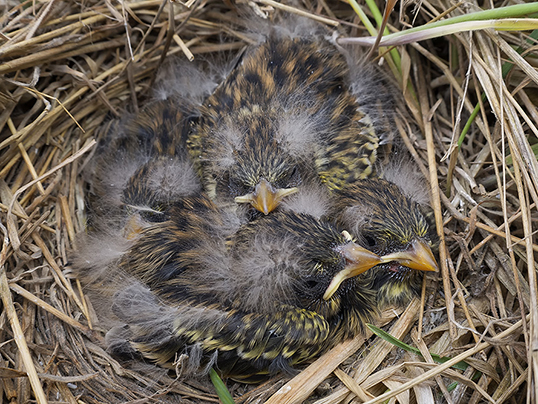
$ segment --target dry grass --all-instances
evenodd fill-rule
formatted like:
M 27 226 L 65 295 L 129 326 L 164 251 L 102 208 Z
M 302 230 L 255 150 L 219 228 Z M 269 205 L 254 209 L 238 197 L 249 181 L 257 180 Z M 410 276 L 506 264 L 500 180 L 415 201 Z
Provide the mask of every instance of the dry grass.
M 399 403 L 469 403 L 536 402 L 538 379 L 538 309 L 533 229 L 537 219 L 538 165 L 531 146 L 538 142 L 536 44 L 523 33 L 482 31 L 458 34 L 401 47 L 403 73 L 399 85 L 418 132 L 402 121 L 399 130 L 417 165 L 430 180 L 437 223 L 441 230 L 441 272 L 428 280 L 422 302 L 414 301 L 403 314 L 388 313 L 383 322 L 391 334 L 419 348 L 425 358 L 411 355 L 378 338 L 359 338 L 339 346 L 289 381 L 279 376 L 256 388 L 227 383 L 239 402 L 314 403 L 384 402 L 393 395 Z M 201 54 L 236 51 L 245 45 L 241 20 L 230 1 L 198 0 L 191 7 L 159 0 L 113 2 L 109 0 L 76 2 L 48 0 L 18 3 L 9 0 L 0 7 L 0 220 L 5 237 L 0 260 L 0 290 L 3 305 L 0 318 L 1 402 L 23 403 L 28 401 L 82 403 L 165 402 L 219 402 L 207 382 L 174 380 L 157 373 L 122 367 L 102 349 L 103 334 L 80 285 L 68 270 L 68 253 L 78 232 L 84 231 L 85 186 L 80 174 L 91 153 L 96 129 L 105 119 L 142 106 L 164 53 L 199 58 Z M 446 0 L 424 1 L 414 16 L 414 4 L 392 14 L 390 29 L 403 30 L 407 23 L 422 24 L 439 17 L 452 16 L 477 10 L 477 1 L 455 4 Z M 343 2 L 306 0 L 295 7 L 330 20 L 343 35 L 365 35 L 365 31 L 349 5 Z M 460 148 L 454 145 L 476 103 L 483 105 Z M 442 365 L 434 364 L 429 352 L 455 358 Z M 510 59 L 516 65 L 503 80 L 501 65 Z M 449 366 L 464 359 L 472 366 L 463 372 Z M 259 0 L 258 6 L 271 12 L 271 0 Z M 506 5 L 492 0 L 486 7 Z M 514 50 L 520 45 L 524 50 L 521 57 Z

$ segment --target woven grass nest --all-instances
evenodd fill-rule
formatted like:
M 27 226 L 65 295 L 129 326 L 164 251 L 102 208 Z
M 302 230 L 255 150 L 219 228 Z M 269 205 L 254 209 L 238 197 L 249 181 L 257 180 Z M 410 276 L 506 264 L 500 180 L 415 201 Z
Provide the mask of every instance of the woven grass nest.
M 98 127 L 105 121 L 139 109 L 149 96 L 156 72 L 167 56 L 197 58 L 238 52 L 247 44 L 240 28 L 246 25 L 236 7 L 249 7 L 261 13 L 302 13 L 338 31 L 342 37 L 363 37 L 369 34 L 350 1 L 306 0 L 287 5 L 264 0 L 241 4 L 215 0 L 192 0 L 189 5 L 158 0 L 130 1 L 92 0 L 77 2 L 54 0 L 16 2 L 11 0 L 0 4 L 0 219 L 3 241 L 0 262 L 1 314 L 0 318 L 1 402 L 26 403 L 220 402 L 207 379 L 175 378 L 152 366 L 123 366 L 104 351 L 104 334 L 80 283 L 69 269 L 69 252 L 76 247 L 76 234 L 85 231 L 85 183 L 81 173 L 93 153 Z M 394 48 L 402 60 L 395 70 L 384 47 L 377 60 L 397 84 L 406 118 L 397 129 L 417 166 L 429 180 L 437 224 L 441 231 L 440 272 L 428 277 L 421 300 L 416 299 L 404 310 L 387 310 L 378 325 L 423 354 L 413 353 L 370 333 L 338 346 L 294 377 L 279 375 L 256 387 L 226 382 L 237 403 L 335 403 L 369 402 L 428 403 L 536 402 L 538 395 L 538 308 L 535 259 L 537 248 L 533 231 L 536 227 L 538 194 L 538 165 L 535 154 L 538 135 L 537 83 L 537 45 L 529 31 L 459 30 Z M 426 0 L 418 4 L 403 4 L 389 15 L 388 31 L 397 32 L 477 11 L 514 5 L 518 2 Z M 372 22 L 372 4 L 359 6 Z M 452 359 L 441 365 L 432 354 Z M 478 113 L 467 128 L 473 109 Z M 503 65 L 512 67 L 503 77 Z

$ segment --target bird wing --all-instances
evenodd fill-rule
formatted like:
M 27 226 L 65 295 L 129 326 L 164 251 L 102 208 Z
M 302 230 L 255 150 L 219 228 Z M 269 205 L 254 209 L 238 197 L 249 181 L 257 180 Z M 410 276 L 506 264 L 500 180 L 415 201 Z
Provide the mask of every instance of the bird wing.
M 252 375 L 266 374 L 281 371 L 291 371 L 291 366 L 309 360 L 322 351 L 326 345 L 325 341 L 329 333 L 329 325 L 323 317 L 314 312 L 282 304 L 274 313 L 247 313 L 237 310 L 220 310 L 214 305 L 206 307 L 198 305 L 178 310 L 172 326 L 167 328 L 168 337 L 163 337 L 163 328 L 159 332 L 159 336 L 155 335 L 155 329 L 138 324 L 131 328 L 131 345 L 146 357 L 159 363 L 169 365 L 183 353 L 193 352 L 189 348 L 195 346 L 202 351 L 199 366 L 204 366 L 216 357 L 216 368 L 224 375 L 237 378 L 246 379 Z
M 221 222 L 220 217 L 216 212 L 216 206 L 204 196 L 193 196 L 179 199 L 173 203 L 164 216 L 169 216 L 169 220 L 154 224 L 141 230 L 139 236 L 128 252 L 123 256 L 119 266 L 129 274 L 143 282 L 158 294 L 167 288 L 167 284 L 189 268 L 195 270 L 203 265 L 204 254 L 211 254 L 216 255 L 220 248 L 225 249 L 224 244 L 219 244 L 220 234 L 216 234 L 216 227 Z M 211 235 L 209 243 L 215 238 L 214 250 L 208 251 L 204 250 L 205 242 L 207 235 Z

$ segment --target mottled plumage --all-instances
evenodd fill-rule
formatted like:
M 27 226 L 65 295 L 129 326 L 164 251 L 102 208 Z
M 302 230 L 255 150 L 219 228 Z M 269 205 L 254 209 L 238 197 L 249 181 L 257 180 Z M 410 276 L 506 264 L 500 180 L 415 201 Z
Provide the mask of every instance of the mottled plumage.
M 358 181 L 339 191 L 330 215 L 336 219 L 337 224 L 346 228 L 353 234 L 362 235 L 364 245 L 387 260 L 392 257 L 394 261 L 380 264 L 370 270 L 368 275 L 373 277 L 372 289 L 377 291 L 378 304 L 382 308 L 390 304 L 403 304 L 419 293 L 424 271 L 437 271 L 437 265 L 431 249 L 435 246 L 437 239 L 435 228 L 424 213 L 424 209 L 416 201 L 405 195 L 399 186 L 384 179 L 372 178 Z
M 372 174 L 379 141 L 370 118 L 364 113 L 350 89 L 350 70 L 345 55 L 331 43 L 318 35 L 316 39 L 286 36 L 272 33 L 261 43 L 248 49 L 226 79 L 202 105 L 200 124 L 189 139 L 189 150 L 201 174 L 203 184 L 210 197 L 235 197 L 237 202 L 248 202 L 265 214 L 277 207 L 283 197 L 294 192 L 296 187 L 312 178 L 319 179 L 331 189 L 343 188 L 345 184 Z
M 97 222 L 93 220 L 94 225 L 99 225 L 98 220 L 118 216 L 127 205 L 133 208 L 160 210 L 161 205 L 199 190 L 200 186 L 198 177 L 192 166 L 186 150 L 186 138 L 196 112 L 171 100 L 162 100 L 150 103 L 137 114 L 120 120 L 110 121 L 102 131 L 102 138 L 93 165 L 92 190 L 90 203 L 92 214 L 98 217 Z
M 137 114 L 129 115 L 122 119 L 108 122 L 101 131 L 101 141 L 89 171 L 92 176 L 89 203 L 89 232 L 79 237 L 76 253 L 71 255 L 73 265 L 80 277 L 95 288 L 102 290 L 114 290 L 116 279 L 122 277 L 118 271 L 109 271 L 130 247 L 133 241 L 144 228 L 169 219 L 167 210 L 171 204 L 191 195 L 200 193 L 201 185 L 185 148 L 185 140 L 191 125 L 191 119 L 197 115 L 191 102 L 179 103 L 170 99 L 151 102 Z M 105 299 L 112 298 L 109 294 Z
M 94 181 L 94 231 L 73 261 L 81 276 L 102 293 L 108 331 L 106 338 L 107 348 L 115 354 L 143 358 L 169 368 L 179 364 L 186 373 L 203 372 L 212 365 L 224 375 L 247 382 L 310 361 L 340 342 L 363 332 L 365 323 L 373 319 L 380 305 L 403 302 L 417 290 L 421 277 L 417 270 L 432 270 L 436 265 L 429 246 L 433 241 L 432 231 L 416 202 L 404 195 L 399 187 L 383 179 L 364 179 L 373 175 L 381 135 L 367 110 L 375 108 L 360 104 L 361 94 L 345 54 L 326 38 L 279 34 L 275 29 L 256 46 L 250 46 L 212 94 L 215 83 L 199 73 L 193 74 L 194 82 L 204 84 L 186 91 L 186 78 L 172 82 L 168 89 L 162 80 L 158 91 L 165 99 L 150 103 L 136 115 L 110 124 L 96 158 Z M 249 203 L 267 216 L 237 208 L 235 203 Z
M 375 293 L 367 289 L 368 277 L 357 275 L 382 260 L 353 242 L 347 234 L 339 231 L 334 227 L 309 215 L 282 211 L 253 221 L 235 230 L 229 218 L 204 196 L 188 198 L 171 208 L 169 220 L 144 229 L 120 261 L 119 269 L 137 279 L 150 290 L 144 292 L 137 288 L 117 294 L 114 307 L 116 314 L 127 326 L 111 333 L 121 338 L 109 338 L 109 345 L 120 352 L 138 352 L 162 365 L 170 366 L 179 355 L 196 350 L 200 355 L 199 366 L 213 363 L 221 373 L 239 380 L 257 380 L 254 376 L 290 369 L 294 365 L 308 361 L 340 342 L 362 332 L 365 322 L 372 319 L 376 311 L 374 300 Z M 157 315 L 131 315 L 130 301 L 133 290 L 146 295 L 151 300 Z

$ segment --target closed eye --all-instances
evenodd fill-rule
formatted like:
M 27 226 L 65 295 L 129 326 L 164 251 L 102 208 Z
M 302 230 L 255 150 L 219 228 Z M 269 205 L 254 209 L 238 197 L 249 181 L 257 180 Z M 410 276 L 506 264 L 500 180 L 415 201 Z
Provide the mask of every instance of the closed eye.
M 377 246 L 377 242 L 375 238 L 371 236 L 367 235 L 365 235 L 364 238 L 364 240 L 369 248 L 373 248 Z

